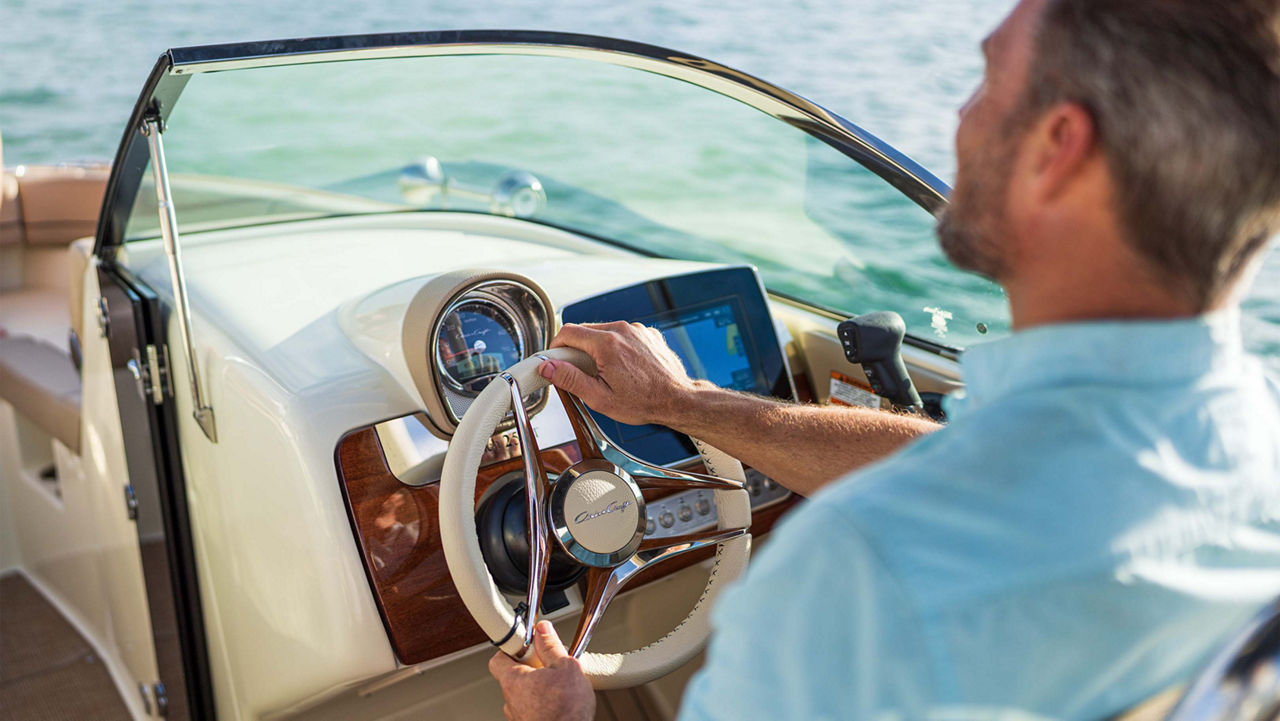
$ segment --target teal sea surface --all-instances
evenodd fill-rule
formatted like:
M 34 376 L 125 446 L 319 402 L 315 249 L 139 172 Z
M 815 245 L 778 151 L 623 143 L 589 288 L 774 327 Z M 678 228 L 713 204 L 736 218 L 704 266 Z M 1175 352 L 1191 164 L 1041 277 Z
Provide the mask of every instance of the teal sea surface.
M 578 0 L 451 0 L 356 3 L 334 0 L 300 2 L 153 0 L 0 0 L 0 125 L 6 165 L 111 159 L 136 96 L 157 56 L 168 47 L 239 41 L 393 31 L 477 28 L 521 28 L 599 34 L 650 43 L 700 55 L 766 79 L 821 104 L 882 138 L 950 183 L 954 173 L 952 142 L 958 109 L 982 75 L 978 43 L 1011 7 L 1011 0 L 843 0 L 774 0 L 743 5 L 681 0 L 647 0 L 619 3 Z M 959 323 L 999 303 L 978 295 L 974 278 L 938 266 L 929 233 L 913 233 L 910 240 L 886 237 L 883 247 L 865 243 L 859 250 L 859 274 L 870 274 L 877 292 L 851 297 L 845 308 L 866 312 L 887 304 L 904 313 L 914 334 L 962 347 L 980 338 L 974 323 Z M 1280 252 L 1271 250 L 1243 305 L 1246 343 L 1274 369 L 1280 370 Z M 929 325 L 931 314 L 955 309 L 957 321 L 948 331 Z

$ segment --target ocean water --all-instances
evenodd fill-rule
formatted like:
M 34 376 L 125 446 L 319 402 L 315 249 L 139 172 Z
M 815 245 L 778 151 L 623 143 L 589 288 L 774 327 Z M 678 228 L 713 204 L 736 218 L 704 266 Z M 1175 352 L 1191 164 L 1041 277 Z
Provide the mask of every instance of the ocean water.
M 686 0 L 634 0 L 630 2 L 497 0 L 390 1 L 371 3 L 324 0 L 301 2 L 150 0 L 0 0 L 0 124 L 6 165 L 111 159 L 136 95 L 156 58 L 166 47 L 247 40 L 409 30 L 473 28 L 523 28 L 602 34 L 671 47 L 709 58 L 762 77 L 814 100 L 878 135 L 949 182 L 955 173 L 952 145 L 957 110 L 982 74 L 978 43 L 1009 9 L 1012 0 L 842 0 L 773 0 L 743 6 Z M 918 310 L 965 305 L 974 283 L 956 272 L 920 274 L 919 254 L 897 249 L 867 263 L 889 288 L 899 288 L 901 307 Z M 1273 368 L 1280 369 L 1280 253 L 1271 251 L 1244 305 L 1246 340 Z M 927 337 L 931 331 L 917 322 L 912 331 Z M 963 344 L 969 337 L 942 339 Z

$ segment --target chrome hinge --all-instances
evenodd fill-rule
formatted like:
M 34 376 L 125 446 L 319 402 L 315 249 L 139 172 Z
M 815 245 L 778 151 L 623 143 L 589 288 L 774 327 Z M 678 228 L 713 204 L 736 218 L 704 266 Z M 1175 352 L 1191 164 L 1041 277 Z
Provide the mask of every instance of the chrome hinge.
M 154 716 L 161 717 L 167 717 L 167 695 L 163 682 L 158 681 L 153 684 L 139 683 L 138 685 L 145 713 L 152 717 L 154 708 Z
M 172 394 L 167 358 L 167 349 L 159 349 L 155 346 L 148 343 L 141 355 L 135 347 L 133 357 L 126 365 L 137 383 L 140 394 L 145 398 L 149 398 L 155 405 L 162 405 L 165 395 Z
M 129 520 L 136 521 L 138 516 L 138 503 L 135 492 L 131 484 L 124 485 L 124 493 L 126 506 L 127 516 Z
M 98 311 L 97 320 L 101 338 L 107 338 L 109 334 L 110 324 L 109 312 L 106 297 L 99 297 L 97 304 Z
M 152 702 L 150 685 L 145 683 L 138 683 L 138 690 L 143 706 L 144 711 L 148 716 L 152 716 Z
M 156 711 L 156 715 L 162 717 L 167 717 L 167 695 L 165 687 L 162 682 L 157 681 L 153 686 L 153 691 L 155 699 Z

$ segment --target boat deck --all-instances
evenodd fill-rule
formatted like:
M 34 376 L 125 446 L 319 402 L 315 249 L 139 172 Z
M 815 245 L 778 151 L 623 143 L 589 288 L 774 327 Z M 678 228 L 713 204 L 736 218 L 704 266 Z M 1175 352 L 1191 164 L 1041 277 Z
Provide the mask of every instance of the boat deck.
M 106 721 L 128 721 L 130 717 L 103 663 L 94 650 L 44 597 L 22 575 L 11 573 L 0 577 L 0 721 L 52 721 L 92 719 Z

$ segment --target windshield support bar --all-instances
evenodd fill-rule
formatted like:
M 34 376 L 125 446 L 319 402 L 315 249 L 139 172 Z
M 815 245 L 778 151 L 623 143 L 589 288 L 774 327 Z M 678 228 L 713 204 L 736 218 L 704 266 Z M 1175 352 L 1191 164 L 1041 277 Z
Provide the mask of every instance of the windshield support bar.
M 165 253 L 167 257 L 175 310 L 178 317 L 178 325 L 185 356 L 194 411 L 193 417 L 210 441 L 217 443 L 216 425 L 213 408 L 206 403 L 203 393 L 199 367 L 192 339 L 190 319 L 190 310 L 181 259 L 178 226 L 175 209 L 173 204 L 162 139 L 163 123 L 157 114 L 149 114 L 142 120 L 141 131 L 147 139 L 158 205 L 159 221 Z

